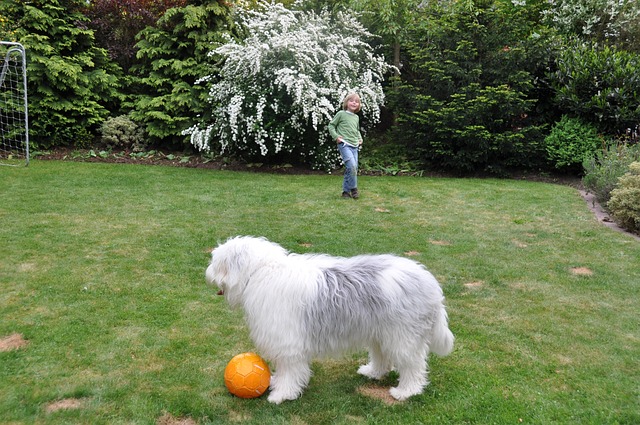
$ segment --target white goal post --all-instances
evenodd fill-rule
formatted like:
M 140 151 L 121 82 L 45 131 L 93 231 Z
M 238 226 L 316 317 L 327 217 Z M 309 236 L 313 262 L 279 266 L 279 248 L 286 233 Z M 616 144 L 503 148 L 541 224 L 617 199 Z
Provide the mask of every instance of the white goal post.
M 0 41 L 0 165 L 8 165 L 29 164 L 29 143 L 28 106 L 25 49 L 20 43 Z

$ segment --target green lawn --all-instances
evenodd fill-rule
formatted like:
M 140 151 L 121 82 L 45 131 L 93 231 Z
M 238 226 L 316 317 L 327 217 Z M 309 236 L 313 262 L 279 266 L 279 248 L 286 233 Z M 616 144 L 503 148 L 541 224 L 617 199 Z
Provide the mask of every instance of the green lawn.
M 29 167 L 0 167 L 0 342 L 0 422 L 10 424 L 225 424 L 640 424 L 640 242 L 599 224 L 574 188 L 525 181 L 400 177 L 360 177 L 361 200 L 340 199 L 340 175 L 291 176 L 152 166 L 77 163 L 33 160 Z M 314 363 L 311 384 L 301 399 L 274 407 L 263 398 L 243 401 L 228 394 L 223 383 L 223 368 L 233 355 L 253 349 L 240 312 L 232 311 L 203 281 L 211 247 L 237 234 L 264 236 L 295 252 L 321 252 L 346 256 L 364 253 L 392 253 L 409 256 L 425 264 L 442 283 L 447 299 L 451 328 L 457 338 L 454 352 L 446 358 L 430 358 L 431 382 L 424 394 L 391 406 L 375 391 L 396 384 L 394 375 L 376 384 L 355 373 L 366 352 Z M 27 344 L 11 350 L 14 341 Z

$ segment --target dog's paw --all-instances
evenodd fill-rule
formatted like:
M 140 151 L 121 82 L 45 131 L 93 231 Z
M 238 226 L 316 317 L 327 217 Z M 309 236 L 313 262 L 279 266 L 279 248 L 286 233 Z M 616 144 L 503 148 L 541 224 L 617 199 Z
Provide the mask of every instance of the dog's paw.
M 357 373 L 372 379 L 378 380 L 385 376 L 388 373 L 383 371 L 377 370 L 370 364 L 366 364 L 359 367 Z
M 401 389 L 398 387 L 392 387 L 389 391 L 390 395 L 395 399 L 399 401 L 403 401 L 414 395 L 422 393 L 422 389 Z
M 269 395 L 267 400 L 271 403 L 275 404 L 279 404 L 287 400 L 294 400 L 299 397 L 298 396 L 294 394 L 288 394 L 284 392 L 280 391 L 272 391 Z

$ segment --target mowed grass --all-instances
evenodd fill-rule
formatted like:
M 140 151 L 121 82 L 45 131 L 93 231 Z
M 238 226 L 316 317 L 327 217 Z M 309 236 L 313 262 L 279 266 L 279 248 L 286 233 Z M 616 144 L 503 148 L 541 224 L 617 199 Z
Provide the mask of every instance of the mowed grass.
M 225 424 L 640 424 L 640 242 L 599 224 L 574 188 L 526 181 L 400 177 L 360 177 L 361 200 L 340 199 L 341 175 L 291 176 L 149 166 L 33 161 L 29 167 L 0 167 L 0 397 L 0 422 L 11 424 Z M 364 351 L 314 363 L 311 384 L 301 399 L 274 407 L 263 397 L 247 401 L 230 396 L 223 384 L 223 368 L 234 354 L 254 350 L 240 312 L 231 310 L 203 281 L 211 248 L 227 238 L 238 234 L 268 237 L 293 252 L 320 252 L 344 256 L 366 253 L 395 253 L 424 263 L 440 281 L 446 294 L 451 328 L 457 338 L 454 352 L 446 358 L 430 357 L 431 383 L 423 394 L 403 403 L 389 404 L 384 394 L 397 380 L 395 373 L 378 384 L 356 374 L 357 366 L 367 359 Z

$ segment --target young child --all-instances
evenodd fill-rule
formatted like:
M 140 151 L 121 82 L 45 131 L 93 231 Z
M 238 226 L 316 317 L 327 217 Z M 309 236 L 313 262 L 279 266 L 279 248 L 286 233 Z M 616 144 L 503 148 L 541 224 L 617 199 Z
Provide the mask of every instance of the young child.
M 342 197 L 356 199 L 360 196 L 357 187 L 358 154 L 359 148 L 363 142 L 360 130 L 358 113 L 361 108 L 361 101 L 359 95 L 355 93 L 351 93 L 344 98 L 342 110 L 338 112 L 328 126 L 331 137 L 336 141 L 343 161 L 345 166 Z

